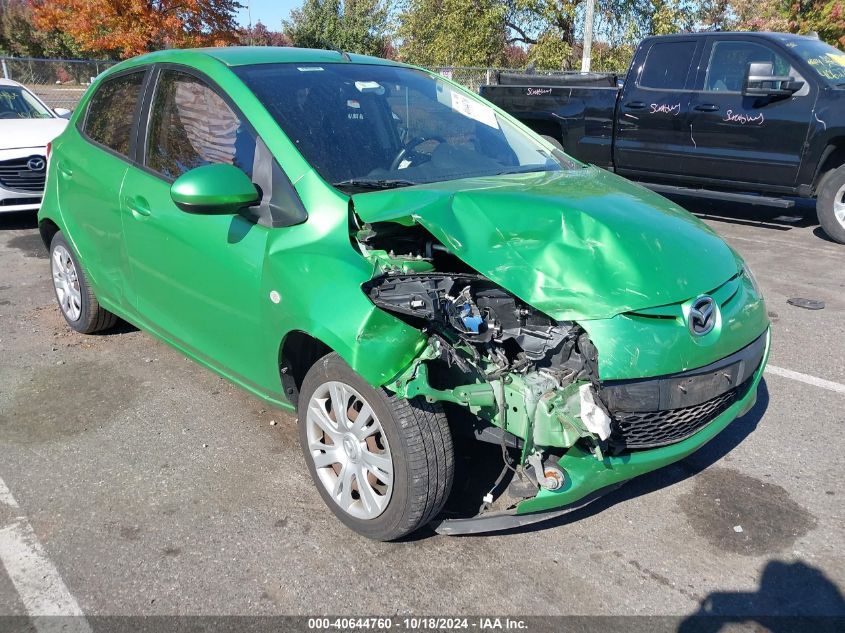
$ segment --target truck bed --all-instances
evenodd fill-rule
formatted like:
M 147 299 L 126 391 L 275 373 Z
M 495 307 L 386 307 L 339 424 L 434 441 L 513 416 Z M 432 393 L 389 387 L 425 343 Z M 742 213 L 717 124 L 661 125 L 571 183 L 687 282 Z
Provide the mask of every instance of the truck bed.
M 616 103 L 619 90 L 617 76 L 613 74 L 577 73 L 550 76 L 506 73 L 497 73 L 495 85 L 481 86 L 480 93 L 483 97 L 508 112 L 536 132 L 557 139 L 567 153 L 587 162 L 606 168 L 612 168 L 612 145 Z

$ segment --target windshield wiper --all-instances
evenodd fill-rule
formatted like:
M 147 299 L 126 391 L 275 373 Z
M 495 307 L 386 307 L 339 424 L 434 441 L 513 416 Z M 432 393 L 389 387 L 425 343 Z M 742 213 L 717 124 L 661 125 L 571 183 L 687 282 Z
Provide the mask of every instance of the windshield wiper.
M 389 189 L 415 185 L 420 183 L 397 179 L 351 179 L 334 183 L 333 186 L 340 188 L 349 187 L 354 188 L 379 190 L 384 189 Z
M 835 87 L 845 87 L 845 82 L 841 82 L 843 83 L 839 83 L 835 84 Z
M 547 166 L 532 166 L 530 167 L 522 167 L 498 172 L 494 175 L 524 174 L 527 173 L 537 173 L 555 170 Z

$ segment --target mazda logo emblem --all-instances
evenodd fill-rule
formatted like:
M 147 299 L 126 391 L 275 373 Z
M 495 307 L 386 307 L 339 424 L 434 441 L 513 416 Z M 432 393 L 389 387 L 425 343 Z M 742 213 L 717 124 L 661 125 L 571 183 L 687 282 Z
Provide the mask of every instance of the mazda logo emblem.
M 692 334 L 698 336 L 702 336 L 710 332 L 716 324 L 717 310 L 716 304 L 711 296 L 703 295 L 695 299 L 690 309 L 688 321 L 689 328 Z
M 37 156 L 35 156 L 28 159 L 27 163 L 27 167 L 32 171 L 43 171 L 46 166 L 46 162 L 44 158 Z

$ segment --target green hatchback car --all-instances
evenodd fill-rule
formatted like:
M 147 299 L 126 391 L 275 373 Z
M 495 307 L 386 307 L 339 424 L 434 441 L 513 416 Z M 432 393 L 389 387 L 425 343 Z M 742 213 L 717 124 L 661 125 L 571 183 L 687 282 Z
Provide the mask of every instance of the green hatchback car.
M 459 534 L 511 528 L 573 510 L 635 476 L 685 458 L 753 406 L 769 348 L 769 323 L 759 287 L 740 257 L 705 225 L 666 199 L 608 172 L 579 163 L 505 113 L 444 77 L 407 65 L 340 52 L 281 48 L 225 48 L 158 52 L 122 62 L 96 78 L 64 131 L 52 144 L 39 228 L 50 255 L 56 298 L 69 327 L 90 334 L 126 319 L 278 408 L 296 409 L 304 458 L 321 497 L 342 522 L 360 534 L 380 540 L 397 539 L 430 522 L 442 533 Z M 463 452 L 487 446 L 485 468 L 471 469 L 456 481 L 470 493 L 470 512 L 444 509 Z

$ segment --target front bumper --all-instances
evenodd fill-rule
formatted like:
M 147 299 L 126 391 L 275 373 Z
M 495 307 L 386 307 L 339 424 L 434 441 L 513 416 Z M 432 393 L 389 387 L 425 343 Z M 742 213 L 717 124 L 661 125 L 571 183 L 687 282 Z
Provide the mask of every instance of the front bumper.
M 0 150 L 0 212 L 29 211 L 38 210 L 41 204 L 46 173 L 46 148 L 41 147 Z M 32 165 L 38 165 L 38 169 L 33 169 L 30 163 L 31 159 L 37 159 Z
M 556 517 L 584 506 L 616 488 L 632 478 L 658 469 L 683 459 L 700 448 L 728 426 L 733 420 L 749 411 L 756 402 L 758 387 L 770 352 L 771 334 L 767 329 L 763 358 L 746 393 L 726 410 L 694 434 L 677 443 L 648 450 L 634 451 L 617 456 L 605 456 L 599 462 L 592 453 L 579 445 L 573 445 L 557 463 L 566 473 L 565 485 L 557 491 L 540 490 L 536 496 L 522 501 L 512 510 L 487 514 L 466 519 L 446 519 L 435 528 L 438 533 L 455 535 L 486 532 L 515 528 Z

